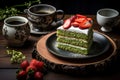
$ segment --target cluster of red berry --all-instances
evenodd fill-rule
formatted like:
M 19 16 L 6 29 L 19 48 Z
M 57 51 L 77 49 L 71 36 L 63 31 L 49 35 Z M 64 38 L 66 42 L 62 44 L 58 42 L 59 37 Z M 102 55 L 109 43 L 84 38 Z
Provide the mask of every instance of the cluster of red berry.
M 17 72 L 16 78 L 18 79 L 16 80 L 43 80 L 43 74 L 42 69 L 43 71 L 44 63 L 41 61 L 39 61 L 35 59 L 33 59 L 29 62 L 26 60 L 25 59 L 22 63 L 21 61 L 20 68 Z
M 80 15 L 82 14 L 77 14 L 69 18 L 64 21 L 63 28 L 66 29 L 70 28 L 71 26 L 78 27 L 81 29 L 85 29 L 91 27 L 92 25 L 92 19 L 87 17 L 88 16 Z

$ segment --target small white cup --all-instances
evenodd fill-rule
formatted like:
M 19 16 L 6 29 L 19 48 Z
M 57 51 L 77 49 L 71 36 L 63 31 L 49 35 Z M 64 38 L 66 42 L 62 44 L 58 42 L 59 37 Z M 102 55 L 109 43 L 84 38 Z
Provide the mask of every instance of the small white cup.
M 104 9 L 99 9 L 97 12 L 97 16 L 96 16 L 98 24 L 101 26 L 101 31 L 105 32 L 109 32 L 113 30 L 111 29 L 118 24 L 120 20 L 118 19 L 119 13 L 117 10 L 109 8 L 102 8 Z

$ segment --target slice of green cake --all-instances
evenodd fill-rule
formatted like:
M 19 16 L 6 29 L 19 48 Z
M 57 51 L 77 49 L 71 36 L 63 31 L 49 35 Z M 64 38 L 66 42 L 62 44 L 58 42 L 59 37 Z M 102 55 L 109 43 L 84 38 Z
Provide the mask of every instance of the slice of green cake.
M 73 19 L 70 18 L 70 22 L 69 20 L 68 22 L 63 24 L 63 25 L 57 28 L 57 47 L 61 49 L 75 53 L 87 55 L 85 54 L 88 54 L 93 41 L 93 32 L 92 25 L 91 25 L 88 27 L 87 25 L 87 29 L 84 25 L 84 30 L 83 27 L 81 28 L 78 26 L 74 25 L 70 25 L 67 23 L 71 22 L 69 23 L 72 24 L 74 22 L 75 22 L 76 17 L 74 17 L 74 20 L 73 22 Z M 64 26 L 64 24 L 68 24 L 69 25 L 67 25 Z M 66 29 L 65 26 L 66 26 L 68 27 Z M 85 19 L 88 19 L 85 17 L 84 15 Z M 92 23 L 88 20 L 90 23 L 90 24 Z M 84 19 L 83 16 L 82 18 Z M 88 22 L 86 23 L 88 24 Z M 78 17 L 77 18 L 78 20 Z

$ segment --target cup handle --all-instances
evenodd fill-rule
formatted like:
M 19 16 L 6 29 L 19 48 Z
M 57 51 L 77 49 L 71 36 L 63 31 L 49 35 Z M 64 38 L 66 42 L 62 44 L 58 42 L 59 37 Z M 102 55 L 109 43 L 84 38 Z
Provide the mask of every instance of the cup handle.
M 64 17 L 64 11 L 62 10 L 58 10 L 57 9 L 56 14 L 55 20 L 56 22 L 62 20 Z M 60 14 L 60 15 L 59 16 L 59 14 Z

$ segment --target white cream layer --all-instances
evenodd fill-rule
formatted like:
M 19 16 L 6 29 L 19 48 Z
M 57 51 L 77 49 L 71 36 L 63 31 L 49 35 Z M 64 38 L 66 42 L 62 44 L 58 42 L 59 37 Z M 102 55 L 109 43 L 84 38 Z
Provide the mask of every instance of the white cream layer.
M 58 29 L 63 30 L 71 31 L 79 33 L 83 33 L 87 35 L 88 35 L 89 29 L 79 29 L 81 28 L 71 26 L 70 28 L 66 29 L 63 28 L 63 26 L 59 26 L 61 27 L 58 27 Z

